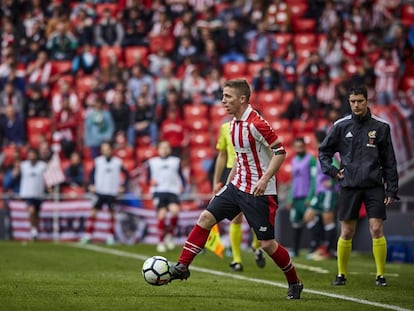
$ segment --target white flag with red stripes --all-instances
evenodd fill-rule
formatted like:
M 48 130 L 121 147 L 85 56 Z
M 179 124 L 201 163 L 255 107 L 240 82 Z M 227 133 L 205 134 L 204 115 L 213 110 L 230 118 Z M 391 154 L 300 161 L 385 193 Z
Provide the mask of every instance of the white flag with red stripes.
M 60 164 L 60 160 L 58 154 L 54 153 L 52 157 L 47 166 L 47 168 L 45 172 L 44 173 L 44 179 L 47 186 L 49 187 L 57 185 L 65 181 L 65 177 Z

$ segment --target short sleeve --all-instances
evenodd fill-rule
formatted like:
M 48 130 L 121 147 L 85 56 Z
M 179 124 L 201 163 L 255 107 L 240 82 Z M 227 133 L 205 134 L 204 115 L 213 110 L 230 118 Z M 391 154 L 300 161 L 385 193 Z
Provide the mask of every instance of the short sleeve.
M 256 140 L 268 147 L 275 143 L 278 137 L 275 132 L 274 130 L 267 121 L 260 116 L 258 116 L 251 125 L 251 131 Z

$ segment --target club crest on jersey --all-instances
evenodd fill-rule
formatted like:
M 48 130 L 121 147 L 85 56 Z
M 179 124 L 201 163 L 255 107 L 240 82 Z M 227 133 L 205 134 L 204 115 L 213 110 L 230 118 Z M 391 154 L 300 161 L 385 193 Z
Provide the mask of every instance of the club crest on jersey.
M 376 130 L 372 130 L 368 132 L 368 140 L 367 147 L 374 148 L 376 148 L 375 142 L 376 136 Z

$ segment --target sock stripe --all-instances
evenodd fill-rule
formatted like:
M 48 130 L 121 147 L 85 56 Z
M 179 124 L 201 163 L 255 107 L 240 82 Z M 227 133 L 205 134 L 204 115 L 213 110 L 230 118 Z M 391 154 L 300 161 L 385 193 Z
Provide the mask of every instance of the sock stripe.
M 203 249 L 201 247 L 197 246 L 197 245 L 192 243 L 188 241 L 186 241 L 185 244 L 187 244 L 192 247 L 201 251 Z
M 284 267 L 281 268 L 282 271 L 286 271 L 286 270 L 291 268 L 292 266 L 292 261 L 290 260 L 288 264 Z

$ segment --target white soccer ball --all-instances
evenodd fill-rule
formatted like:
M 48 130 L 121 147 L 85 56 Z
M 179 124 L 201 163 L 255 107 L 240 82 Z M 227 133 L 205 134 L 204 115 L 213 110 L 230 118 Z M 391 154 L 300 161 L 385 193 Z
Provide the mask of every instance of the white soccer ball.
M 168 261 L 165 257 L 159 256 L 154 256 L 147 259 L 144 263 L 142 269 L 142 274 L 146 282 L 152 285 L 157 286 L 164 285 L 168 283 L 171 279 L 170 265 Z

